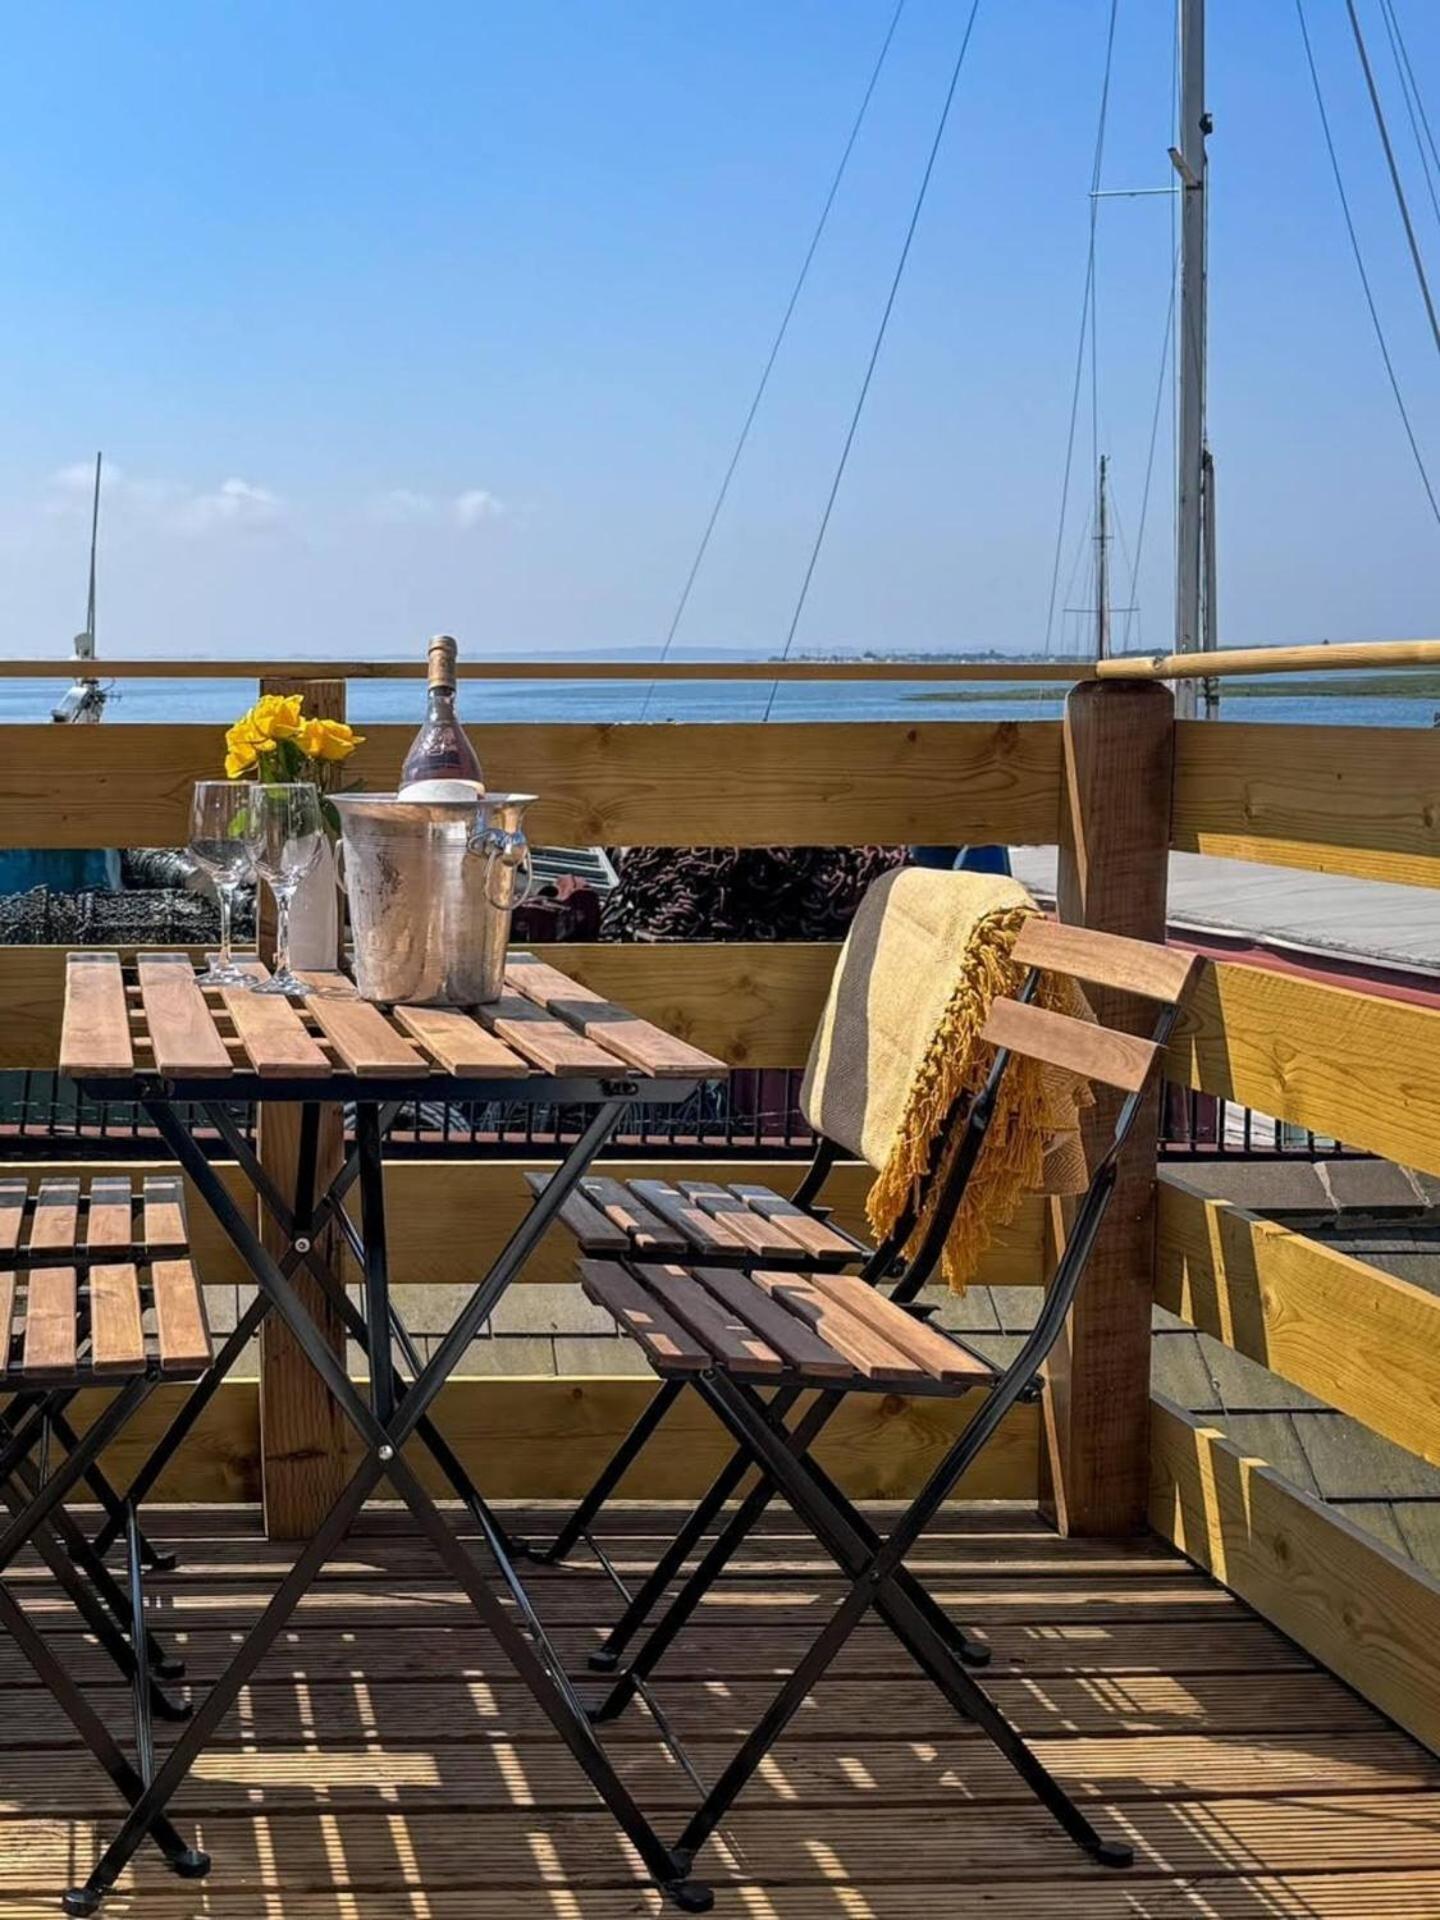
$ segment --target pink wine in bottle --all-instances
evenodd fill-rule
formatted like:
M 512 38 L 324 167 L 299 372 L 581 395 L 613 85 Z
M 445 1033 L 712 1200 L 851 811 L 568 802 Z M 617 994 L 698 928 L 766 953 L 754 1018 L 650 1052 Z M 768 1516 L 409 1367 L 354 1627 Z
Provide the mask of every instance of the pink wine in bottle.
M 464 786 L 479 794 L 485 790 L 481 764 L 455 713 L 457 644 L 450 635 L 438 635 L 430 641 L 428 651 L 428 686 L 426 719 L 406 755 L 401 774 L 400 797 L 414 799 L 461 797 L 459 789 Z M 456 790 L 449 794 L 413 791 L 420 788 L 432 789 L 437 782 Z

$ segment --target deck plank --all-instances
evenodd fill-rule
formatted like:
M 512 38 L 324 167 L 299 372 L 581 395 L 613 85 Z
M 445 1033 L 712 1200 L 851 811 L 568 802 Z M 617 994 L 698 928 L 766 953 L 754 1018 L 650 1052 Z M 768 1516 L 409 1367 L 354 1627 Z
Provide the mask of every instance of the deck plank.
M 1223 1592 L 1151 1543 L 1058 1541 L 1015 1510 L 946 1512 L 926 1548 L 935 1594 L 993 1646 L 987 1685 L 1106 1830 L 1132 1839 L 1139 1859 L 1130 1874 L 1105 1874 L 1065 1841 L 974 1726 L 957 1721 L 878 1622 L 862 1627 L 697 1865 L 717 1889 L 716 1914 L 784 1920 L 907 1920 L 928 1909 L 956 1920 L 1025 1920 L 1061 1905 L 1076 1920 L 1411 1920 L 1440 1911 L 1440 1763 Z M 411 1543 L 393 1515 L 376 1513 L 343 1549 L 295 1616 L 181 1793 L 176 1813 L 215 1857 L 202 1905 L 212 1920 L 377 1920 L 434 1909 L 458 1920 L 629 1920 L 666 1911 L 498 1648 L 443 1577 L 416 1578 Z M 659 1671 L 667 1715 L 711 1778 L 839 1596 L 792 1520 L 775 1514 Z M 115 1792 L 12 1646 L 0 1640 L 0 1687 L 7 1737 L 0 1755 L 0 1920 L 39 1917 L 115 1826 Z M 269 1598 L 287 1555 L 230 1514 L 156 1512 L 151 1530 L 184 1545 L 186 1572 L 156 1582 L 152 1605 L 203 1685 Z M 575 1673 L 618 1604 L 609 1583 L 577 1566 L 536 1578 L 537 1599 Z M 36 1570 L 16 1567 L 13 1591 L 49 1628 L 94 1700 L 124 1718 L 126 1687 Z M 617 1726 L 610 1746 L 622 1777 L 669 1828 L 692 1801 L 688 1786 L 638 1709 Z M 106 1907 L 111 1920 L 190 1920 L 196 1898 L 146 1850 Z M 608 1516 L 607 1533 L 623 1561 L 642 1567 L 674 1532 L 675 1510 L 633 1509 Z M 526 1531 L 553 1530 L 553 1510 L 526 1514 Z

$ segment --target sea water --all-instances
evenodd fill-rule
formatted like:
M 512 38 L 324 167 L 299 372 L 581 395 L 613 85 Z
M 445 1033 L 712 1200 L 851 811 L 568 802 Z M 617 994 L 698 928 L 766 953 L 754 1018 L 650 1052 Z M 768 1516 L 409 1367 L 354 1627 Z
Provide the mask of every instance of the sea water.
M 883 720 L 922 723 L 1055 719 L 1062 713 L 1064 687 L 892 681 L 772 683 L 728 681 L 599 681 L 575 680 L 464 680 L 460 692 L 461 713 L 468 724 L 685 722 L 706 723 L 761 721 L 804 722 Z M 1439 722 L 1436 697 L 1350 694 L 1337 674 L 1334 694 L 1284 695 L 1269 678 L 1258 698 L 1235 690 L 1222 699 L 1222 717 L 1231 721 L 1426 728 Z M 229 725 L 256 697 L 253 680 L 185 679 L 182 662 L 171 679 L 125 679 L 109 683 L 105 724 L 175 723 Z M 365 681 L 349 682 L 347 712 L 352 725 L 418 724 L 423 711 L 423 685 L 419 680 Z M 0 724 L 46 723 L 66 681 L 56 680 L 0 680 Z

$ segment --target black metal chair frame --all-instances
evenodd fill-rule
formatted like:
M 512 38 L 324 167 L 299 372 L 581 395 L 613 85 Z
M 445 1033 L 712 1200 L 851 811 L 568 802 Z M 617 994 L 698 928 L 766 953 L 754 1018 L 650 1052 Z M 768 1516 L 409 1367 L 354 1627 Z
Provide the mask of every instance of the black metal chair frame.
M 745 1448 L 738 1449 L 638 1587 L 632 1590 L 616 1576 L 593 1530 L 599 1514 L 685 1389 L 683 1379 L 664 1379 L 597 1478 L 541 1557 L 554 1564 L 564 1561 L 582 1539 L 622 1593 L 624 1609 L 588 1662 L 594 1672 L 615 1672 L 626 1649 L 743 1480 L 751 1464 Z M 967 1130 L 952 1156 L 948 1146 L 974 1103 L 962 1096 L 947 1114 L 931 1169 L 886 1237 L 864 1260 L 859 1277 L 875 1287 L 893 1279 L 889 1299 L 922 1319 L 933 1310 L 915 1303 L 937 1269 L 983 1140 L 983 1126 Z M 645 1682 L 692 1610 L 773 1498 L 774 1486 L 764 1475 L 713 1545 L 666 1617 L 667 1628 L 634 1660 L 602 1711 L 605 1719 L 616 1715 L 634 1693 L 645 1693 Z M 791 1202 L 816 1218 L 826 1215 L 819 1196 L 841 1153 L 833 1141 L 821 1138 Z M 796 1440 L 808 1446 L 840 1408 L 843 1393 L 823 1394 Z M 984 1667 L 990 1652 L 946 1618 L 942 1627 L 969 1666 Z M 941 1179 L 943 1183 L 920 1246 L 908 1261 L 901 1256 Z M 787 1412 L 802 1389 L 782 1389 L 770 1404 L 776 1416 Z M 1031 969 L 1015 998 L 1028 1004 L 1038 987 L 1039 973 Z
M 784 1417 L 803 1387 L 784 1387 L 766 1398 L 759 1385 L 719 1369 L 662 1380 L 660 1392 L 691 1383 L 737 1444 L 737 1454 L 677 1537 L 692 1547 L 726 1496 L 748 1470 L 758 1470 L 758 1482 L 709 1547 L 594 1714 L 598 1722 L 614 1718 L 638 1693 L 651 1703 L 649 1680 L 657 1664 L 778 1490 L 851 1583 L 840 1604 L 685 1827 L 673 1849 L 687 1869 L 865 1615 L 873 1607 L 953 1706 L 988 1736 L 1069 1836 L 1100 1864 L 1118 1868 L 1132 1864 L 1130 1846 L 1104 1839 L 966 1669 L 977 1661 L 964 1637 L 905 1566 L 904 1559 L 1018 1400 L 1036 1395 L 1040 1370 L 1064 1327 L 1115 1186 L 1119 1158 L 1154 1079 L 1154 1063 L 1143 1087 L 1123 1097 L 1112 1133 L 1079 1202 L 1035 1326 L 889 1536 L 882 1538 L 810 1456 L 809 1449 L 846 1394 L 825 1391 L 792 1429 Z M 937 1220 L 952 1220 L 990 1126 L 1011 1053 L 999 1048 L 982 1091 L 969 1106 Z M 1158 1060 L 1179 1016 L 1178 1002 L 1161 1006 L 1151 1036 Z M 925 1271 L 918 1258 L 896 1291 L 903 1300 L 917 1291 Z M 1017 999 L 1032 999 L 1041 976 L 1032 968 Z

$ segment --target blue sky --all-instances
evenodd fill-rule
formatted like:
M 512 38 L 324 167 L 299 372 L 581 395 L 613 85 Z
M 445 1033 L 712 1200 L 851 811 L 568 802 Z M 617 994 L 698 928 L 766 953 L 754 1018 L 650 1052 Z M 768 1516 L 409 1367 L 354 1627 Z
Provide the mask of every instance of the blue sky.
M 102 445 L 113 472 L 103 511 L 100 643 L 108 653 L 397 654 L 448 627 L 473 651 L 659 645 L 894 0 L 442 0 L 76 4 L 10 9 L 0 100 L 0 653 L 59 649 L 83 617 L 87 462 Z M 1036 647 L 1043 642 L 1086 242 L 1087 195 L 1108 0 L 982 0 L 969 61 L 797 646 Z M 1395 419 L 1340 223 L 1290 1 L 1211 0 L 1212 437 L 1219 466 L 1222 643 L 1434 634 L 1439 539 Z M 845 185 L 679 637 L 687 650 L 775 651 L 784 636 L 969 3 L 909 0 Z M 1172 206 L 1160 198 L 1105 203 L 1099 241 L 1100 447 L 1111 455 L 1122 528 L 1134 550 L 1168 286 Z M 1440 479 L 1440 369 L 1419 304 L 1339 0 L 1306 1 L 1372 274 L 1420 435 Z M 1104 179 L 1110 187 L 1167 185 L 1172 26 L 1163 0 L 1121 0 Z M 1163 426 L 1131 638 L 1161 648 L 1170 634 L 1171 447 Z M 1372 0 L 1365 17 L 1423 243 L 1440 281 L 1440 239 Z M 1436 131 L 1440 131 L 1440 15 L 1417 0 L 1395 0 Z M 1077 444 L 1077 488 L 1089 488 L 1093 448 L 1087 403 Z M 1083 501 L 1067 530 L 1064 576 L 1086 531 Z M 1082 556 L 1070 603 L 1090 599 Z

